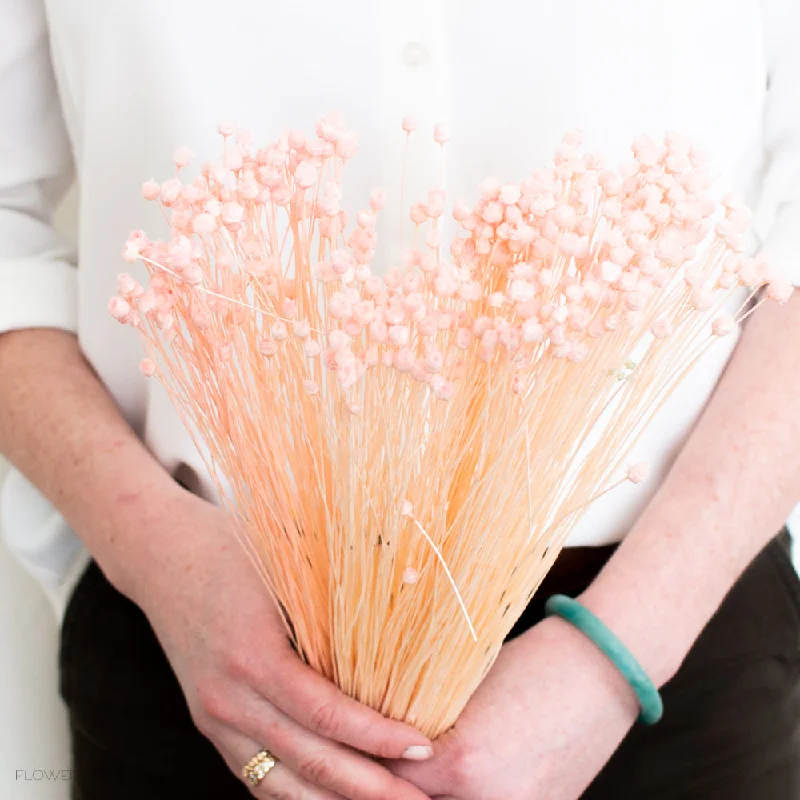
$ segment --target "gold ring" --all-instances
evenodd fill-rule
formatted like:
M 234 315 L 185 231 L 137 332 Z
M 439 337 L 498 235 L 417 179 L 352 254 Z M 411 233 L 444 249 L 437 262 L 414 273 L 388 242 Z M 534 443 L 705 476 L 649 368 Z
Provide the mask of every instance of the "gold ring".
M 277 764 L 278 759 L 266 749 L 261 749 L 243 768 L 242 772 L 243 778 L 252 786 L 256 788 L 260 783 Z

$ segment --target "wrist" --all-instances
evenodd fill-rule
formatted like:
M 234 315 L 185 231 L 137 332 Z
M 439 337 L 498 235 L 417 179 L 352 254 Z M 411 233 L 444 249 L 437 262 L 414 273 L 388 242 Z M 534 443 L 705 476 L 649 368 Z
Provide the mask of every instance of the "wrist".
M 177 508 L 185 503 L 188 493 L 155 461 L 129 465 L 131 478 L 117 483 L 107 492 L 103 502 L 98 504 L 103 508 L 93 514 L 94 519 L 81 529 L 88 546 L 98 564 L 114 587 L 128 598 L 136 602 L 144 581 L 157 567 L 171 541 L 169 519 L 175 516 Z
M 658 689 L 677 673 L 688 648 L 680 645 L 681 638 L 667 618 L 657 613 L 657 609 L 641 594 L 637 603 L 623 591 L 615 592 L 612 587 L 597 580 L 576 599 L 602 621 L 622 642 L 641 666 Z
M 548 648 L 555 652 L 579 674 L 582 685 L 592 685 L 597 696 L 605 699 L 605 704 L 614 708 L 618 716 L 630 725 L 634 724 L 640 712 L 640 706 L 635 693 L 628 682 L 615 666 L 586 635 L 569 623 L 558 617 L 548 617 L 536 626 L 539 634 L 548 640 Z
M 221 559 L 229 559 L 229 551 L 240 551 L 229 512 L 192 493 L 171 479 L 169 486 L 159 487 L 157 494 L 142 511 L 142 515 L 130 517 L 122 528 L 127 547 L 122 552 L 121 567 L 117 573 L 116 588 L 146 612 L 169 604 L 177 587 L 203 584 L 214 570 L 220 568 Z

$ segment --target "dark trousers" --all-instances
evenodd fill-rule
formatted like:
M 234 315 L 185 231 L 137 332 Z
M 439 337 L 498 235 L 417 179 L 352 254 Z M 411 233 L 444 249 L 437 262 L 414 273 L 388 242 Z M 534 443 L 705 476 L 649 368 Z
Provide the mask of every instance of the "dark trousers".
M 665 718 L 655 728 L 635 727 L 584 796 L 585 800 L 794 800 L 800 799 L 800 582 L 790 562 L 788 535 L 784 532 L 767 546 L 735 585 L 673 679 L 663 689 Z M 177 681 L 143 613 L 107 582 L 93 562 L 79 583 L 65 613 L 60 653 L 61 691 L 69 710 L 74 756 L 73 800 L 242 800 L 252 796 L 193 725 Z M 611 548 L 566 549 L 511 635 L 518 634 L 541 619 L 544 600 L 553 593 L 580 594 L 610 555 Z

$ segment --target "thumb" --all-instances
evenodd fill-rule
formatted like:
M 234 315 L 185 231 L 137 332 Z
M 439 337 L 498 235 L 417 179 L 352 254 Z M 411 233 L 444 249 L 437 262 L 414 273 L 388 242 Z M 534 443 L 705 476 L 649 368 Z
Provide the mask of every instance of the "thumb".
M 448 740 L 449 735 L 445 734 L 433 743 L 434 756 L 425 762 L 412 762 L 405 760 L 388 760 L 383 763 L 396 775 L 411 783 L 428 795 L 436 800 L 455 800 L 451 793 L 455 791 L 459 773 L 458 768 L 458 757 Z

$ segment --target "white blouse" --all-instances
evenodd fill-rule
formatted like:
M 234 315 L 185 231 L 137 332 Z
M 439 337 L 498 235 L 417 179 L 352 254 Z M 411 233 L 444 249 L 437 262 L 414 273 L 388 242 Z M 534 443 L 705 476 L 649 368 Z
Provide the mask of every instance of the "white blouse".
M 77 332 L 85 354 L 153 453 L 171 470 L 190 466 L 205 486 L 203 466 L 162 390 L 139 374 L 140 344 L 131 330 L 111 320 L 105 309 L 124 265 L 119 254 L 130 228 L 143 228 L 155 237 L 165 231 L 156 209 L 139 198 L 143 179 L 170 177 L 173 148 L 185 143 L 205 159 L 218 154 L 217 122 L 230 119 L 266 142 L 286 126 L 311 130 L 314 120 L 330 110 L 342 111 L 362 142 L 345 178 L 346 207 L 360 208 L 372 187 L 385 186 L 397 201 L 404 143 L 400 121 L 409 112 L 420 121 L 406 178 L 406 201 L 419 199 L 439 178 L 438 150 L 429 138 L 435 122 L 450 123 L 446 180 L 449 200 L 476 200 L 478 183 L 488 177 L 517 181 L 548 162 L 563 133 L 582 127 L 589 147 L 620 161 L 636 134 L 678 131 L 710 151 L 721 189 L 732 183 L 754 209 L 757 243 L 800 284 L 800 15 L 797 0 L 343 0 L 328 2 L 277 0 L 4 0 L 0 5 L 0 330 L 46 325 Z M 710 353 L 660 413 L 632 456 L 656 467 L 648 483 L 620 488 L 591 508 L 570 540 L 570 545 L 607 543 L 622 538 L 653 492 L 716 383 L 735 343 L 731 336 Z M 9 545 L 60 606 L 88 556 L 58 513 L 21 475 L 13 472 L 3 488 L 2 522 Z M 51 211 L 76 173 L 81 187 L 79 255 L 51 228 Z M 393 264 L 399 256 L 398 213 L 384 213 L 377 267 Z

